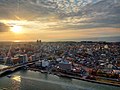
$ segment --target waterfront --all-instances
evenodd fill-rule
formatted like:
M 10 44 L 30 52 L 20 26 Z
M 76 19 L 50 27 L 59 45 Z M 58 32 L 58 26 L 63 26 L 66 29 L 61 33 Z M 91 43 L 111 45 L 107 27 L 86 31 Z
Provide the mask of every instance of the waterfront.
M 0 88 L 3 90 L 110 90 L 114 89 L 115 90 L 119 90 L 120 88 L 120 87 L 114 86 L 113 85 L 120 85 L 119 81 L 120 75 L 120 59 L 119 54 L 120 56 L 119 49 L 120 43 L 118 42 L 112 43 L 114 42 L 46 42 L 36 41 L 38 42 L 25 43 L 27 44 L 21 43 L 16 43 L 12 44 L 12 48 L 10 43 L 1 43 L 6 45 L 1 45 L 0 60 L 0 61 L 2 65 L 0 67 L 2 76 L 7 73 L 8 76 L 1 77 L 0 80 Z M 102 81 L 102 83 L 110 84 L 111 82 L 111 85 L 99 84 L 98 85 L 97 81 Z M 87 80 L 89 80 L 88 81 L 78 80 L 76 80 L 80 78 L 83 78 Z M 14 75 L 8 75 L 11 73 L 17 70 L 21 70 L 12 74 Z M 60 76 L 63 75 L 63 76 L 67 75 L 67 79 Z M 22 70 L 23 68 L 28 70 L 24 71 Z M 75 79 L 72 79 L 68 78 L 69 76 L 73 78 Z M 91 81 L 92 81 L 93 79 L 94 83 L 89 81 Z M 45 74 L 46 73 L 52 73 L 50 74 Z M 32 64 L 29 62 L 34 62 Z M 45 72 L 44 74 L 42 73 L 41 72 Z M 31 65 L 27 65 L 30 63 Z M 8 68 L 5 67 L 8 66 Z M 32 70 L 34 71 L 29 71 Z
M 52 89 L 57 90 L 119 90 L 120 88 L 120 87 L 111 86 L 100 84 L 93 83 L 79 80 L 66 78 L 60 77 L 53 75 L 44 74 L 39 72 L 29 71 L 19 71 L 14 73 L 13 72 L 13 77 L 9 78 L 7 76 L 3 77 L 0 78 L 0 89 L 11 90 L 54 90 Z

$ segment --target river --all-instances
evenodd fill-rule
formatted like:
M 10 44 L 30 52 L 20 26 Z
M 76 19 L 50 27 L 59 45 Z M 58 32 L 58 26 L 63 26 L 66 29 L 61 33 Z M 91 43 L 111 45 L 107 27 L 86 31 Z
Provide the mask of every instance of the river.
M 26 70 L 26 71 L 21 70 L 21 71 L 16 72 L 11 75 L 14 77 L 9 78 L 6 76 L 0 78 L 0 90 L 120 90 L 120 87 L 104 85 L 102 84 L 98 84 L 84 81 L 73 79 L 66 78 L 62 77 L 54 76 L 56 75 L 45 74 L 38 72 Z

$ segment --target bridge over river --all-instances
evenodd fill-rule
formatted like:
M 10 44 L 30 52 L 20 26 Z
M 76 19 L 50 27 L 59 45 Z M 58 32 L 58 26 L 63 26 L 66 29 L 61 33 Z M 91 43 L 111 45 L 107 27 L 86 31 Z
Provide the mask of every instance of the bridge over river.
M 16 65 L 12 66 L 0 65 L 0 75 L 4 74 L 4 73 L 9 71 L 12 72 L 19 68 L 24 67 L 28 65 L 29 65 L 33 64 L 37 61 L 39 60 L 34 60 L 36 61 L 32 61 L 21 64 Z

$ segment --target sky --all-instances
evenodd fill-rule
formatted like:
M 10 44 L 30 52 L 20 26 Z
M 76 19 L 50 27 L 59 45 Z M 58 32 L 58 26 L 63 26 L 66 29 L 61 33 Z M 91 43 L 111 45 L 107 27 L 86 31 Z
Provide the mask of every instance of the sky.
M 110 41 L 120 41 L 120 0 L 0 0 L 0 41 L 34 41 L 38 39 L 45 41 L 79 41 L 83 40 Z

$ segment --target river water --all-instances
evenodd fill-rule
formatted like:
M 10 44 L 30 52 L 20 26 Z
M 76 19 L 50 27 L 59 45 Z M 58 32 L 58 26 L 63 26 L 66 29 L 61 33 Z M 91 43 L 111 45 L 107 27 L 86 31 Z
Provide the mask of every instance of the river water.
M 66 78 L 62 77 L 54 76 L 56 75 L 45 74 L 38 72 L 32 71 L 26 70 L 28 71 L 21 71 L 23 70 L 16 72 L 11 75 L 14 77 L 9 78 L 6 76 L 0 78 L 0 90 L 120 90 L 120 87 L 111 86 L 100 84 L 93 83 L 79 80 Z

